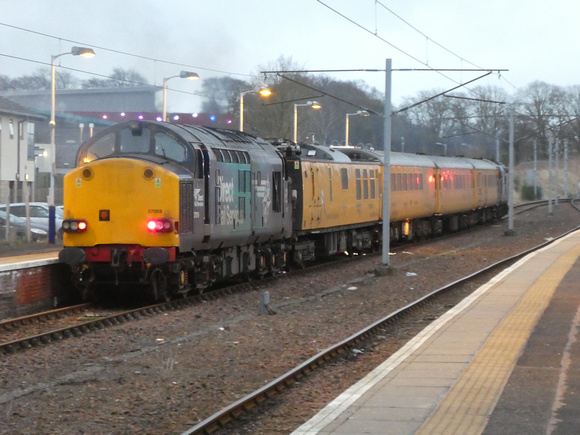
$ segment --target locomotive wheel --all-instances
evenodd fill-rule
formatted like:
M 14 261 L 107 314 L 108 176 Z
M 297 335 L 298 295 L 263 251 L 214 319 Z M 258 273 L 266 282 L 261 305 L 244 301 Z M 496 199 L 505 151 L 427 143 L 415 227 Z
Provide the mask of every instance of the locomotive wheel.
M 92 285 L 93 278 L 90 270 L 85 266 L 78 268 L 77 267 L 73 273 L 73 282 L 75 286 L 79 291 L 82 299 L 84 302 L 88 302 L 94 300 L 94 292 L 91 283 Z
M 94 300 L 94 294 L 92 290 L 90 285 L 86 285 L 80 290 L 81 294 L 82 301 L 85 302 L 89 302 Z

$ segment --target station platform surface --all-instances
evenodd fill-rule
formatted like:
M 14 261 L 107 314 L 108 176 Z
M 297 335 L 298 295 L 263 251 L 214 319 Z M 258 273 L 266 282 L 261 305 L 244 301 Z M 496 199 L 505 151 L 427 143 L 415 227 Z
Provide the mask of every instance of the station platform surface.
M 53 250 L 45 252 L 27 253 L 27 254 L 8 256 L 0 256 L 0 272 L 4 272 L 9 271 L 28 268 L 45 266 L 46 265 L 58 263 L 58 251 Z
M 499 274 L 429 326 L 377 368 L 334 400 L 310 420 L 294 431 L 292 435 L 334 434 L 338 435 L 355 434 L 397 435 L 406 434 L 500 434 L 504 435 L 557 434 L 580 434 L 580 344 L 578 340 L 580 320 L 580 231 L 576 231 L 531 254 Z

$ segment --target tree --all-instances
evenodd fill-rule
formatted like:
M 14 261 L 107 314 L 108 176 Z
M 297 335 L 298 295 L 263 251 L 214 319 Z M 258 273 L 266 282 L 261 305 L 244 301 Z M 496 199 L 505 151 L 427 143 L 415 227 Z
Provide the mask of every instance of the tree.
M 571 146 L 570 150 L 580 154 L 580 85 L 576 85 L 567 88 L 564 95 L 563 101 L 561 123 L 560 131 L 563 139 L 567 140 Z
M 12 79 L 10 85 L 12 89 L 19 90 L 39 90 L 44 89 L 48 90 L 51 89 L 51 75 L 50 70 L 45 70 L 39 69 L 32 74 L 19 77 Z
M 442 149 L 446 151 L 449 144 L 447 143 L 448 139 L 455 137 L 455 125 L 456 121 L 453 112 L 457 112 L 449 98 L 439 97 L 432 99 L 433 96 L 441 93 L 441 90 L 433 90 L 429 91 L 421 91 L 416 98 L 405 100 L 404 105 L 409 108 L 400 113 L 413 125 L 422 127 L 422 134 L 418 139 L 419 143 L 417 145 L 419 152 L 428 153 L 442 154 Z M 442 143 L 446 146 L 440 149 L 437 144 Z
M 564 94 L 561 88 L 539 81 L 532 83 L 518 93 L 517 100 L 517 112 L 519 113 L 520 127 L 519 136 L 534 135 L 538 138 L 538 151 L 546 157 L 548 152 L 548 133 L 552 134 L 557 130 L 557 126 L 560 122 L 559 114 L 560 108 L 564 106 Z
M 148 84 L 146 79 L 138 72 L 132 69 L 123 69 L 118 67 L 113 69 L 113 72 L 108 79 L 101 79 L 93 78 L 82 82 L 82 88 L 86 89 L 93 88 L 126 88 L 142 86 Z
M 206 96 L 207 100 L 202 102 L 202 111 L 209 113 L 228 113 L 233 114 L 238 112 L 239 93 L 247 87 L 247 83 L 242 80 L 236 79 L 229 77 L 221 77 L 219 78 L 210 78 L 202 80 L 202 88 L 203 92 Z
M 0 75 L 0 91 L 6 91 L 11 89 L 11 80 L 8 76 L 2 75 Z

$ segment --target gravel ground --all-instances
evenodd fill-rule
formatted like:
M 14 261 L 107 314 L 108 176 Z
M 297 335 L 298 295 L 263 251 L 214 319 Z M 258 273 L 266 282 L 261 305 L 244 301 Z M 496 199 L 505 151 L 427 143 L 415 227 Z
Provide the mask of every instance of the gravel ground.
M 372 273 L 381 261 L 380 257 L 353 259 L 348 266 L 279 280 L 261 289 L 115 327 L 51 345 L 0 358 L 0 434 L 130 434 L 135 433 L 178 434 L 222 408 L 271 381 L 320 351 L 423 295 L 487 265 L 580 225 L 580 213 L 567 204 L 560 204 L 549 217 L 545 207 L 515 216 L 515 236 L 505 236 L 506 222 L 423 244 L 414 244 L 390 257 L 392 275 L 377 277 Z M 362 355 L 313 374 L 303 381 L 301 388 L 293 388 L 281 398 L 275 400 L 262 412 L 223 432 L 245 434 L 289 434 L 341 392 L 381 362 L 412 336 L 417 325 L 402 325 L 396 332 L 376 339 Z M 265 290 L 270 291 L 270 300 L 276 315 L 259 315 L 259 302 Z

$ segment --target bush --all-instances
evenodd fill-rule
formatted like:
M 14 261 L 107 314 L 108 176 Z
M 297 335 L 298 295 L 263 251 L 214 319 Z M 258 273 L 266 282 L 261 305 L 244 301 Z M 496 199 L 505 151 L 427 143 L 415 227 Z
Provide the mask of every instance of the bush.
M 537 186 L 537 195 L 534 195 L 534 188 L 533 186 L 523 185 L 521 188 L 521 196 L 522 200 L 529 200 L 527 201 L 543 199 L 542 198 L 543 195 L 542 188 L 543 187 Z

